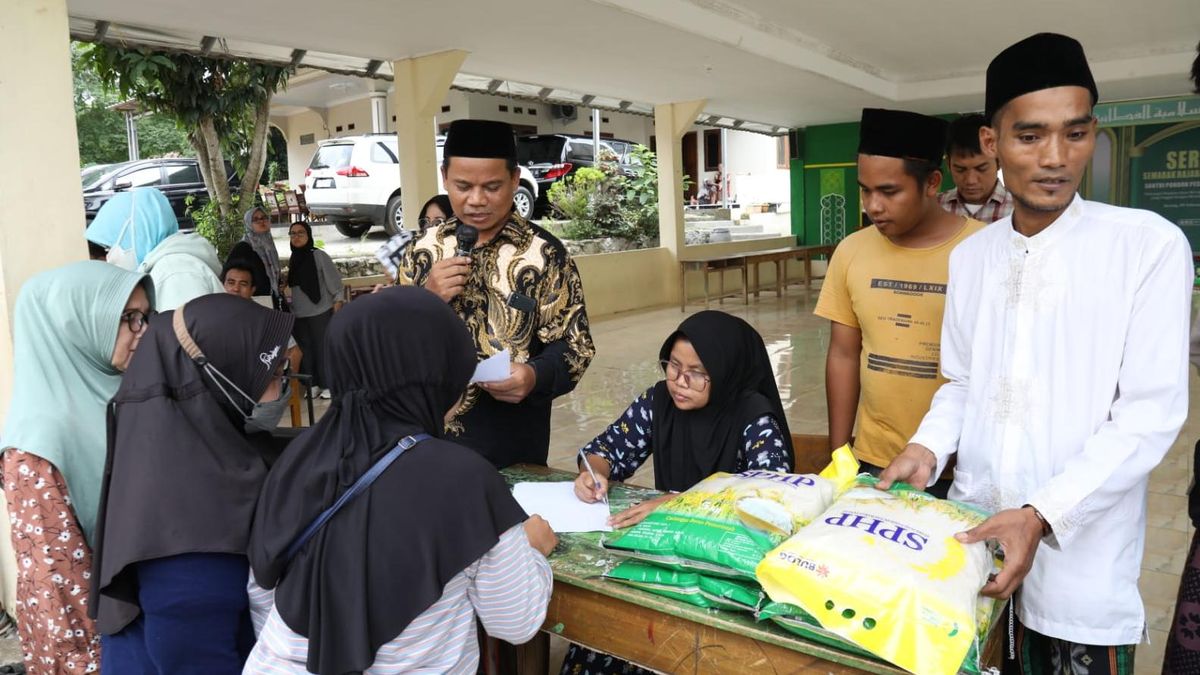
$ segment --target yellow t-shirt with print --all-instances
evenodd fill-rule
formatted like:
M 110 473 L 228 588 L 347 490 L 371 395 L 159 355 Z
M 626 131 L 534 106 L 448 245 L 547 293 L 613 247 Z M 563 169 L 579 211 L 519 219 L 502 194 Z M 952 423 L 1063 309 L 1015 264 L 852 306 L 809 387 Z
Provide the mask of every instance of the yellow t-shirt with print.
M 938 388 L 945 381 L 940 372 L 940 342 L 950 252 L 964 239 L 984 227 L 983 223 L 969 218 L 959 232 L 949 240 L 935 247 L 918 249 L 896 246 L 871 225 L 848 236 L 838 244 L 828 269 L 814 314 L 861 331 L 860 392 L 857 411 L 854 450 L 859 460 L 884 468 L 900 453 L 916 431 Z

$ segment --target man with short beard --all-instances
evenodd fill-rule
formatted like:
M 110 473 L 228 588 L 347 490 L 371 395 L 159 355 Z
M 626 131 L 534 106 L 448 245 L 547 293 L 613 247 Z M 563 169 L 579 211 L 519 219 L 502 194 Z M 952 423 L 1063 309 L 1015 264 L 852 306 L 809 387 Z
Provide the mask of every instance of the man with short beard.
M 1064 35 L 1038 34 L 1007 48 L 992 61 L 987 72 L 986 113 L 991 125 L 980 130 L 984 153 L 998 158 L 1015 203 L 1015 212 L 967 240 L 952 253 L 941 348 L 942 372 L 947 378 L 907 449 L 884 471 L 879 487 L 887 489 L 894 480 L 929 485 L 953 456 L 957 458 L 950 498 L 981 505 L 996 515 L 956 538 L 965 544 L 994 539 L 1006 553 L 1003 569 L 981 590 L 986 596 L 1015 597 L 1015 658 L 1005 662 L 1005 673 L 1133 673 L 1134 646 L 1144 635 L 1146 616 L 1137 585 L 1145 537 L 1147 479 L 1173 443 L 1188 412 L 1188 328 L 1193 272 L 1190 248 L 1180 228 L 1154 213 L 1085 201 L 1076 192 L 1095 146 L 1097 89 L 1080 43 Z

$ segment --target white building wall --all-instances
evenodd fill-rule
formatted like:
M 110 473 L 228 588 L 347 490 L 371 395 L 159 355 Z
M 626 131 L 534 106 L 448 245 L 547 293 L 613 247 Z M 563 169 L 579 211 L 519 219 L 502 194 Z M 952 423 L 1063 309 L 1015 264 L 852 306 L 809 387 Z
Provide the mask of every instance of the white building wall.
M 730 131 L 723 164 L 730 179 L 730 196 L 742 204 L 776 203 L 787 204 L 790 200 L 789 170 L 777 168 L 776 139 L 748 132 Z M 298 187 L 320 141 L 332 138 L 365 134 L 371 132 L 371 109 L 369 97 L 365 97 L 321 109 L 314 109 L 275 118 L 288 140 L 288 181 Z M 556 120 L 551 113 L 551 105 L 491 95 L 451 90 L 442 106 L 450 109 L 435 116 L 435 124 L 439 126 L 464 118 L 491 119 L 535 128 L 537 133 L 566 133 L 591 135 L 590 108 L 577 106 L 578 119 L 570 122 Z M 616 138 L 648 145 L 654 130 L 653 119 L 627 113 L 600 111 L 602 133 L 610 133 Z M 713 177 L 714 172 L 703 170 L 703 128 L 696 128 L 702 181 Z M 394 122 L 388 118 L 388 131 L 394 131 Z
M 790 169 L 780 169 L 777 163 L 777 138 L 754 133 L 730 130 L 728 134 L 728 140 L 724 161 L 725 170 L 731 181 L 730 194 L 742 205 L 767 203 L 790 204 Z

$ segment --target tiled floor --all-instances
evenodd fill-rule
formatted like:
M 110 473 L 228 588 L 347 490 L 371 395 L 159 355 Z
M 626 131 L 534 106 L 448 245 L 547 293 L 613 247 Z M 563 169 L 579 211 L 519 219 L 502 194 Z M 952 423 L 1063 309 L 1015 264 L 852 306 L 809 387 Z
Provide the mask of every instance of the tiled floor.
M 575 392 L 558 400 L 553 413 L 550 466 L 573 471 L 576 452 L 626 409 L 630 402 L 659 378 L 656 362 L 662 341 L 673 331 L 684 316 L 675 307 L 596 320 L 591 326 L 598 353 Z M 1200 436 L 1200 420 L 1192 414 L 1170 453 L 1151 476 L 1148 501 L 1148 530 L 1140 584 L 1147 613 L 1151 644 L 1140 646 L 1137 656 L 1137 674 L 1159 674 L 1181 570 L 1194 531 L 1187 516 L 1186 497 L 1193 475 L 1192 446 Z M 818 294 L 793 285 L 782 300 L 766 294 L 748 306 L 732 300 L 718 307 L 746 319 L 761 332 L 770 354 L 792 432 L 822 434 L 826 432 L 824 361 L 829 335 L 828 323 L 811 315 Z M 631 481 L 653 487 L 652 467 L 647 463 Z M 1191 381 L 1192 410 L 1199 409 L 1200 379 L 1193 373 Z M 561 654 L 562 644 L 557 644 L 553 654 Z M 328 405 L 321 400 L 318 411 Z

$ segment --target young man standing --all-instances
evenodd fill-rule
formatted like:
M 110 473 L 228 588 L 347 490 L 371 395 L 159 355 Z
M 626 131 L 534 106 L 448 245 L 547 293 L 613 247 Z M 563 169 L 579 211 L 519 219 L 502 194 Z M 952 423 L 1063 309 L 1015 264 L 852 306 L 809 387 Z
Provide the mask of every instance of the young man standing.
M 1016 597 L 1015 660 L 1006 661 L 1006 672 L 1034 675 L 1047 672 L 1132 673 L 1134 647 L 1143 637 L 1147 620 L 1137 586 L 1145 538 L 1147 478 L 1173 443 L 1188 412 L 1188 323 L 1194 274 L 1190 248 L 1180 228 L 1154 213 L 1085 201 L 1075 193 L 1095 147 L 1097 89 L 1080 43 L 1064 35 L 1038 34 L 1007 48 L 994 59 L 987 70 L 986 114 L 991 122 L 980 138 L 986 155 L 998 157 L 1016 204 L 1012 217 L 995 223 L 959 247 L 952 256 L 942 350 L 943 385 L 910 445 L 884 473 L 881 488 L 898 479 L 924 486 L 956 455 L 952 498 L 984 506 L 996 515 L 957 538 L 964 543 L 995 540 L 1005 549 L 1005 568 L 982 589 L 987 596 Z
M 939 195 L 940 204 L 947 212 L 976 219 L 986 224 L 999 220 L 1010 215 L 1013 209 L 1013 200 L 999 180 L 997 159 L 983 154 L 980 145 L 980 129 L 987 124 L 982 114 L 969 114 L 950 122 L 947 158 L 951 175 L 956 187 Z
M 831 338 L 827 356 L 826 383 L 830 438 L 834 448 L 850 441 L 853 435 L 855 455 L 869 470 L 879 471 L 899 454 L 920 421 L 942 380 L 938 373 L 939 343 L 950 252 L 965 238 L 982 228 L 982 223 L 945 212 L 936 199 L 942 179 L 941 166 L 946 139 L 946 121 L 906 111 L 867 109 L 863 110 L 857 163 L 863 208 L 874 224 L 850 235 L 837 245 L 814 313 L 831 321 Z
M 547 464 L 551 408 L 554 398 L 571 392 L 594 356 L 580 276 L 567 250 L 557 238 L 514 214 L 513 197 L 519 181 L 515 135 L 507 123 L 477 120 L 453 121 L 444 146 L 443 178 L 455 216 L 440 226 L 427 228 L 404 254 L 398 277 L 399 283 L 426 287 L 451 305 L 465 322 L 477 344 L 480 360 L 508 350 L 512 357 L 511 376 L 503 381 L 472 385 L 448 426 L 455 440 L 479 452 L 500 469 L 516 463 Z M 468 226 L 479 232 L 471 251 L 460 251 L 458 234 Z

